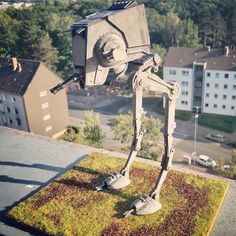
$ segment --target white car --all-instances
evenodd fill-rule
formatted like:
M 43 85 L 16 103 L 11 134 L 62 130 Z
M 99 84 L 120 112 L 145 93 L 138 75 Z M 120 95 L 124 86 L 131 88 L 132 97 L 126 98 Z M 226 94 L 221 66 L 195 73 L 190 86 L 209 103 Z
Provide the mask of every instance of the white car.
M 197 163 L 203 166 L 208 167 L 212 167 L 216 166 L 216 162 L 207 156 L 205 155 L 199 155 L 196 160 L 196 164 Z
M 206 137 L 207 139 L 222 143 L 223 142 L 225 141 L 225 136 L 220 134 L 214 134 L 210 133 L 206 135 Z

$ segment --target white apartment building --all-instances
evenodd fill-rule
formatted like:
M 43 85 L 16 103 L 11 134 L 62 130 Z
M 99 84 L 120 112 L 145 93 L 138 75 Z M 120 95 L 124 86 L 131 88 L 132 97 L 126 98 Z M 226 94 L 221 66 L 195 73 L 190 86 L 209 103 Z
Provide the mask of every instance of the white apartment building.
M 210 49 L 210 47 L 203 49 L 178 47 L 171 47 L 168 52 L 167 58 L 164 64 L 163 71 L 163 79 L 166 81 L 177 81 L 181 87 L 181 92 L 177 102 L 176 106 L 177 110 L 192 111 L 194 107 L 199 107 L 203 113 L 222 115 L 236 116 L 236 50 L 230 50 L 227 46 L 223 49 Z

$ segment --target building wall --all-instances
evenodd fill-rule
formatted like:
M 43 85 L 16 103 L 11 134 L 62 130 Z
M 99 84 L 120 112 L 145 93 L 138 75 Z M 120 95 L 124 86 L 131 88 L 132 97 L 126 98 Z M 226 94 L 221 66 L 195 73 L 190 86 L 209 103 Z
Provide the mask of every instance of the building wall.
M 202 107 L 203 107 L 203 112 L 206 113 L 224 115 L 236 116 L 236 71 L 223 71 L 209 70 L 205 70 L 204 89 L 204 95 Z
M 191 111 L 192 109 L 193 80 L 193 70 L 190 68 L 186 68 L 168 67 L 164 67 L 163 70 L 163 79 L 167 82 L 173 81 L 177 82 L 180 86 L 181 87 L 181 91 L 180 95 L 177 100 L 176 105 L 176 109 L 179 110 Z
M 24 96 L 24 98 L 27 114 L 30 132 L 47 136 L 51 137 L 65 129 L 68 124 L 68 108 L 66 94 L 65 90 L 60 91 L 56 95 L 52 94 L 49 90 L 61 81 L 55 74 L 48 69 L 41 63 L 35 75 Z
M 29 131 L 27 120 L 25 112 L 23 97 L 14 95 L 4 92 L 0 92 L 0 125 L 25 131 Z

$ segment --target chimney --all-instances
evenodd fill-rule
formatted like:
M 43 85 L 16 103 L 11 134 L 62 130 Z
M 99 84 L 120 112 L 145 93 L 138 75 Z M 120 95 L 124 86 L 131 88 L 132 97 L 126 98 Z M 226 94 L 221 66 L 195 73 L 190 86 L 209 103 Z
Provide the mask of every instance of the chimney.
M 10 60 L 12 60 L 12 64 L 13 70 L 14 72 L 16 70 L 18 65 L 17 59 L 18 58 L 14 57 Z
M 229 53 L 229 46 L 225 46 L 224 49 L 224 56 L 227 57 Z

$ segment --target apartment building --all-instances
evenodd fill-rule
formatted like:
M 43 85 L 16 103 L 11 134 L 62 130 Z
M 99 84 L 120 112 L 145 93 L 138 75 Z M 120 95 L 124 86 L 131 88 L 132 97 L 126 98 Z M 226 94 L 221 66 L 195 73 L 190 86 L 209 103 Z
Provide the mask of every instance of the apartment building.
M 59 136 L 65 129 L 68 124 L 68 111 L 67 100 L 65 90 L 55 95 L 51 94 L 49 90 L 61 81 L 59 78 L 42 63 L 37 61 L 26 60 L 13 58 L 9 59 L 0 57 L 0 125 L 9 127 L 51 137 Z
M 29 7 L 33 5 L 33 3 L 19 2 L 15 3 L 11 2 L 0 2 L 0 9 L 3 9 L 9 7 L 13 7 L 17 9 L 24 7 Z
M 166 61 L 165 61 L 163 69 L 163 79 L 166 81 L 175 81 L 179 83 L 181 87 L 181 93 L 177 101 L 176 107 L 178 110 L 191 111 L 196 107 L 200 108 L 203 113 L 222 115 L 236 116 L 236 51 L 227 47 L 221 49 L 201 48 L 171 47 L 168 52 Z

